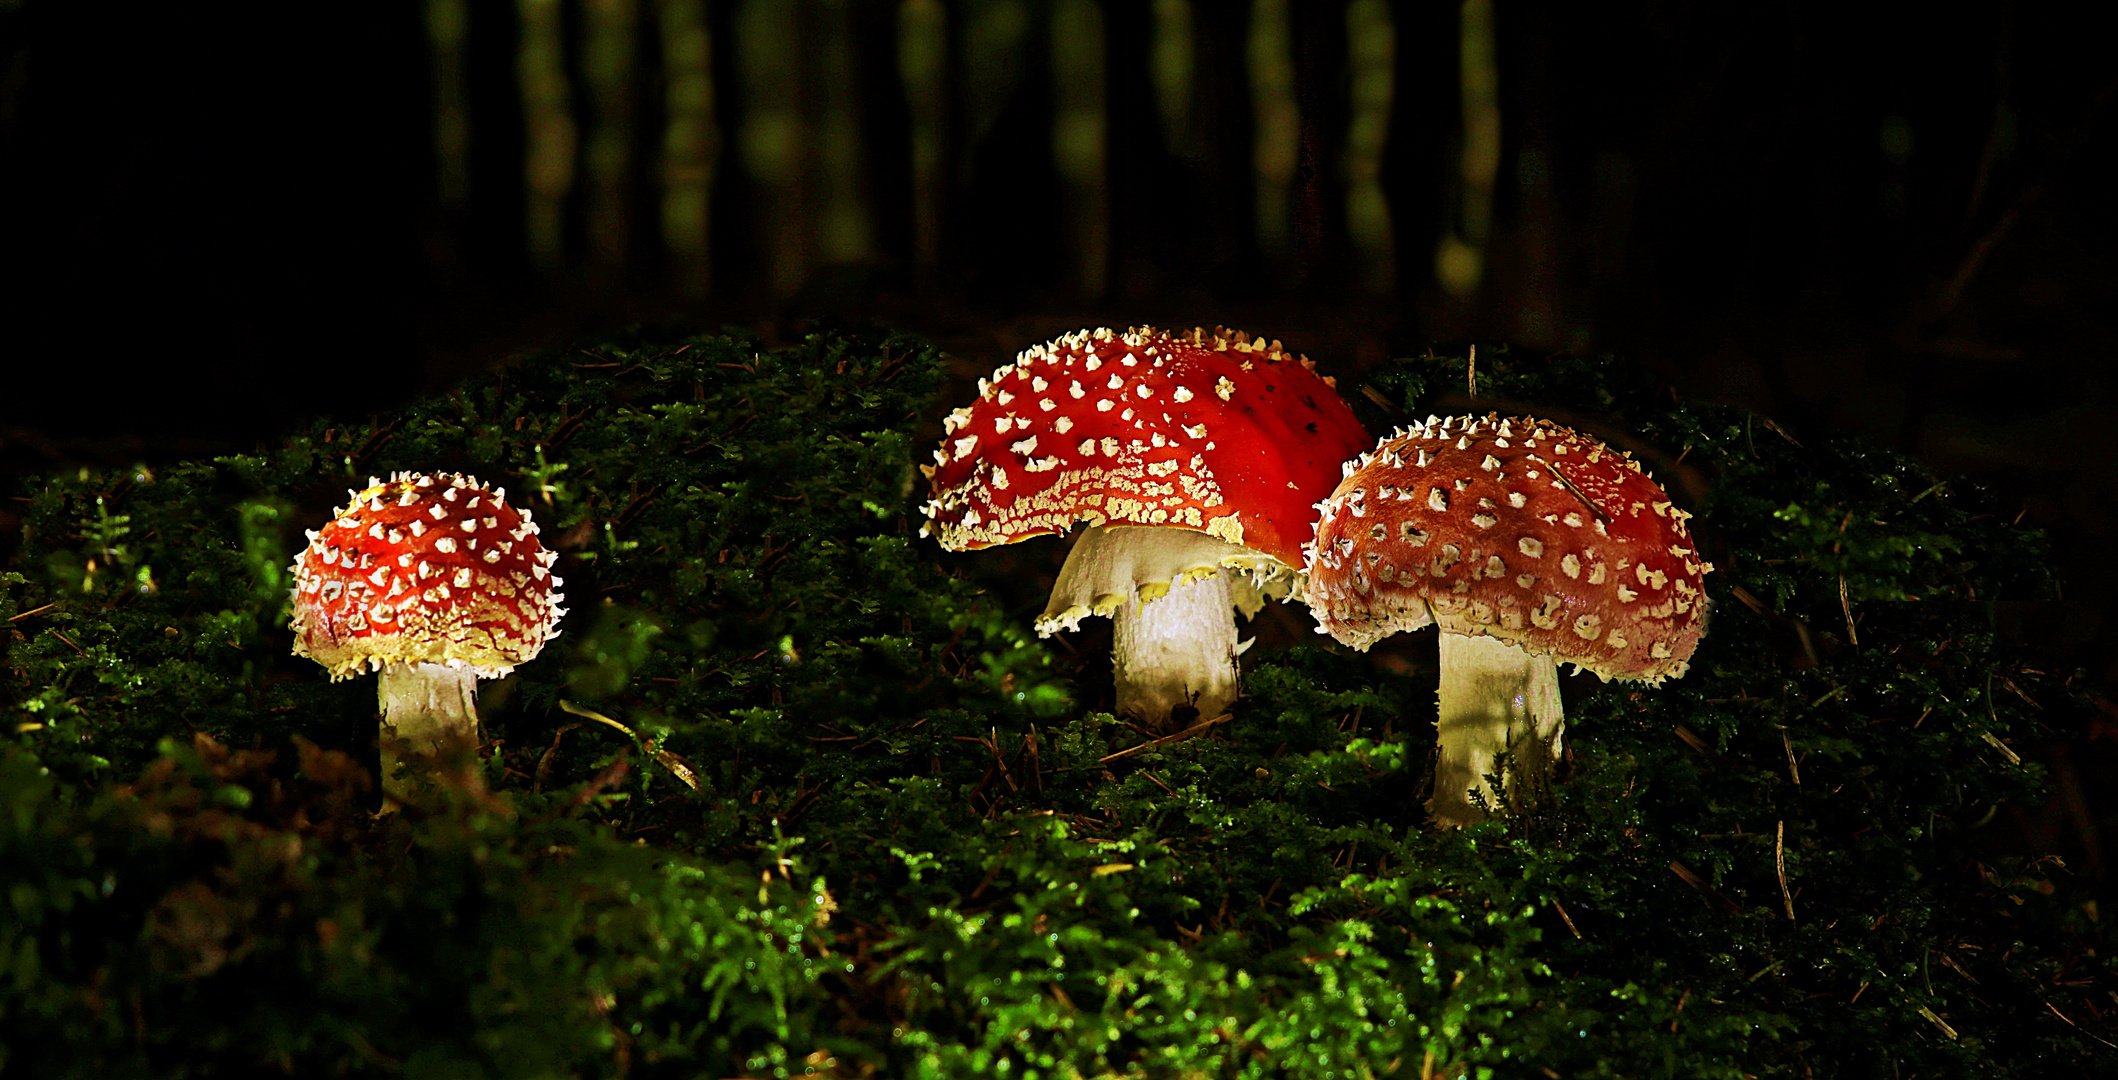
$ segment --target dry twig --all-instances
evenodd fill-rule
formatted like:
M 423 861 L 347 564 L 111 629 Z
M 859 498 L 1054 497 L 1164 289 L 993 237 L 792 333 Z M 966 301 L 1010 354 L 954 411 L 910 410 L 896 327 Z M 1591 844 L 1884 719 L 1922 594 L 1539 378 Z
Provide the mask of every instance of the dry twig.
M 1099 765 L 1145 749 L 1149 749 L 1191 738 L 1233 718 L 1231 713 L 1223 713 L 1210 719 L 1203 720 L 1175 733 L 1157 738 L 1105 756 L 1097 760 Z
M 1775 858 L 1778 880 L 1787 916 L 1791 922 L 1796 921 L 1791 895 L 1786 876 L 1784 853 L 1784 820 L 1776 822 L 1775 849 Z

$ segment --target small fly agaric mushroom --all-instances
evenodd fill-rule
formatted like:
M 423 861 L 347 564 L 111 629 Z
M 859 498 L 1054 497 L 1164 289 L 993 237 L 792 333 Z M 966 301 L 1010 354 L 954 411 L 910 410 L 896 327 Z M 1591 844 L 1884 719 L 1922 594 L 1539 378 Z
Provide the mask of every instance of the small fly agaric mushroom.
M 356 493 L 330 524 L 307 533 L 310 545 L 293 564 L 293 652 L 326 666 L 334 682 L 378 669 L 385 802 L 410 802 L 414 784 L 395 775 L 400 761 L 429 760 L 475 748 L 478 738 L 474 688 L 478 679 L 503 677 L 556 636 L 560 580 L 549 571 L 558 556 L 542 546 L 529 512 L 506 504 L 504 489 L 488 489 L 470 476 L 397 474 Z
M 1429 814 L 1437 824 L 1461 826 L 1479 818 L 1471 793 L 1492 799 L 1486 779 L 1504 752 L 1513 751 L 1515 771 L 1507 781 L 1534 790 L 1547 780 L 1564 732 L 1556 665 L 1567 661 L 1604 678 L 1655 683 L 1684 674 L 1704 628 L 1703 577 L 1712 567 L 1699 559 L 1682 511 L 1629 456 L 1548 420 L 1491 416 L 1429 420 L 1396 433 L 1346 467 L 1346 477 L 1324 503 L 1308 555 L 1308 600 L 1324 632 L 1361 651 L 1387 635 L 1436 623 L 1440 627 L 1439 753 Z
M 1037 629 L 1047 637 L 1091 615 L 1113 616 L 1117 710 L 1161 726 L 1185 706 L 1205 717 L 1218 716 L 1237 695 L 1235 608 L 1254 615 L 1267 596 L 1286 596 L 1298 583 L 1301 542 L 1309 536 L 1315 501 L 1329 491 L 1344 460 L 1369 444 L 1369 437 L 1326 377 L 1276 343 L 1224 329 L 1173 335 L 1147 326 L 1124 331 L 1084 330 L 1027 350 L 980 384 L 978 400 L 947 417 L 944 443 L 925 472 L 934 493 L 925 509 L 945 548 L 966 551 L 1088 525 L 1068 555 Z

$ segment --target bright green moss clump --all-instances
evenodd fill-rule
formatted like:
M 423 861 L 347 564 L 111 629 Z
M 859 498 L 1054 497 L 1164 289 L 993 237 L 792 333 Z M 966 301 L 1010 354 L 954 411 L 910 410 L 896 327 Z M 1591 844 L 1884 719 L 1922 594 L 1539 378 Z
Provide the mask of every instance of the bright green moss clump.
M 499 1076 L 2091 1076 L 2115 1067 L 2106 936 L 2080 879 L 2008 852 L 1994 821 L 2041 796 L 2033 751 L 2077 702 L 2069 680 L 1995 638 L 1989 604 L 2047 598 L 2038 537 L 1909 461 L 1852 443 L 1799 446 L 1758 417 L 1690 405 L 1617 363 L 1482 358 L 1481 389 L 1637 447 L 1651 470 L 1699 515 L 1716 615 L 1689 677 L 1656 690 L 1570 680 L 1572 768 L 1551 806 L 1458 833 L 1428 832 L 1417 810 L 1434 714 L 1430 643 L 1411 638 L 1387 664 L 1318 642 L 1251 657 L 1233 721 L 1163 747 L 1090 707 L 1104 687 L 1090 660 L 1028 636 L 1029 616 L 980 591 L 978 556 L 947 556 L 918 536 L 916 469 L 941 410 L 939 358 L 911 339 L 829 333 L 774 352 L 735 338 L 626 338 L 536 357 L 390 418 L 323 418 L 275 451 L 126 474 L 56 476 L 16 492 L 27 533 L 0 577 L 0 885 L 0 1076 L 304 1074 Z M 371 820 L 375 689 L 288 655 L 286 565 L 347 489 L 394 470 L 458 470 L 507 487 L 559 552 L 572 612 L 544 656 L 483 693 L 485 786 L 427 817 Z M 1463 383 L 1462 361 L 1425 358 L 1374 373 L 1383 399 L 1422 416 Z

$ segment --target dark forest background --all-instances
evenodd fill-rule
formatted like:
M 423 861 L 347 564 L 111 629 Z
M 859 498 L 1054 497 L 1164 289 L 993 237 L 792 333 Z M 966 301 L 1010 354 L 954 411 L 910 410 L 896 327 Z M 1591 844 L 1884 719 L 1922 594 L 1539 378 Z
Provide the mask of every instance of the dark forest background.
M 1347 380 L 1386 357 L 1474 342 L 1535 353 L 1610 350 L 1655 368 L 1682 394 L 1754 407 L 1802 440 L 1851 431 L 1994 486 L 2052 536 L 2068 600 L 1996 607 L 1997 618 L 2110 689 L 2118 684 L 2118 573 L 2102 562 L 2118 537 L 2112 357 L 2118 334 L 2112 188 L 2118 68 L 2079 8 L 2023 4 L 1418 3 L 1383 0 L 380 0 L 354 5 L 0 2 L 0 472 L 124 464 L 246 448 L 313 414 L 378 412 L 531 348 L 639 320 L 741 325 L 779 341 L 815 317 L 868 318 L 929 335 L 974 379 L 1025 346 L 1081 325 L 1228 323 L 1281 338 Z M 2027 829 L 2100 864 L 2095 776 L 2118 776 L 2118 727 L 2053 732 L 2056 799 Z

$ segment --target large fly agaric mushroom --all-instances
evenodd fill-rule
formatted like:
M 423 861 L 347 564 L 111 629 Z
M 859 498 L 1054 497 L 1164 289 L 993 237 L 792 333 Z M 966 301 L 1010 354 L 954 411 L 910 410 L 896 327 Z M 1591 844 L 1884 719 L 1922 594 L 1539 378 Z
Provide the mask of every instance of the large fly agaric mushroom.
M 1704 628 L 1703 563 L 1685 524 L 1688 516 L 1629 456 L 1548 420 L 1491 416 L 1429 420 L 1398 432 L 1348 466 L 1347 476 L 1324 503 L 1308 555 L 1308 600 L 1324 632 L 1361 651 L 1391 633 L 1440 626 L 1439 756 L 1429 814 L 1438 825 L 1463 825 L 1479 818 L 1471 793 L 1492 800 L 1486 778 L 1509 750 L 1515 767 L 1507 782 L 1533 791 L 1547 779 L 1564 731 L 1556 665 L 1564 661 L 1608 679 L 1656 683 L 1683 675 Z
M 549 571 L 557 556 L 543 547 L 529 512 L 506 504 L 504 489 L 488 489 L 469 476 L 399 474 L 355 494 L 330 524 L 307 533 L 311 544 L 294 562 L 293 652 L 326 666 L 334 682 L 379 670 L 383 788 L 387 801 L 410 802 L 415 784 L 396 775 L 400 762 L 436 759 L 475 748 L 478 738 L 474 685 L 480 678 L 499 678 L 535 656 L 556 633 L 560 580 Z
M 1148 327 L 1080 331 L 1032 348 L 979 384 L 979 399 L 946 418 L 944 444 L 925 471 L 934 492 L 925 509 L 945 548 L 968 551 L 1088 525 L 1067 557 L 1037 630 L 1046 637 L 1091 615 L 1113 616 L 1117 710 L 1159 726 L 1186 706 L 1209 718 L 1220 714 L 1237 695 L 1235 608 L 1254 615 L 1266 596 L 1286 596 L 1295 585 L 1316 501 L 1329 491 L 1346 459 L 1370 443 L 1365 430 L 1311 362 L 1262 339 L 1223 329 L 1174 335 Z

